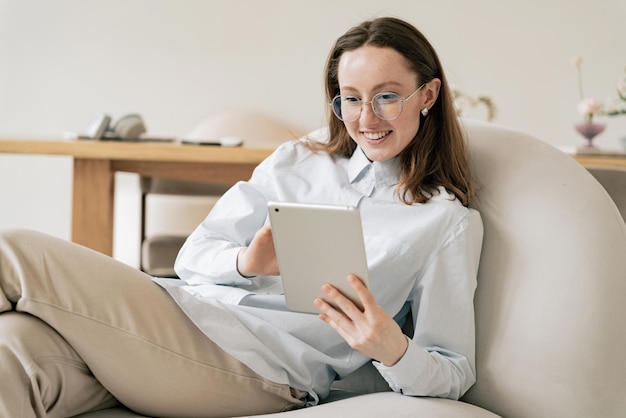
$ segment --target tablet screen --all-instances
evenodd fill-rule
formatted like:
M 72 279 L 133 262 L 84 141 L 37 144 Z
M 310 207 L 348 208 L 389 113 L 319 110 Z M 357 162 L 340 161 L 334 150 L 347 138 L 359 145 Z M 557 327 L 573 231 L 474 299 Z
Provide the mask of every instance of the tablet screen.
M 313 302 L 316 297 L 324 297 L 321 287 L 325 282 L 334 286 L 360 306 L 357 295 L 347 281 L 347 276 L 351 273 L 356 275 L 368 286 L 369 282 L 364 242 L 359 209 L 351 206 L 274 202 L 269 202 L 268 208 L 277 258 L 286 298 L 287 307 L 291 310 L 300 312 L 319 313 Z

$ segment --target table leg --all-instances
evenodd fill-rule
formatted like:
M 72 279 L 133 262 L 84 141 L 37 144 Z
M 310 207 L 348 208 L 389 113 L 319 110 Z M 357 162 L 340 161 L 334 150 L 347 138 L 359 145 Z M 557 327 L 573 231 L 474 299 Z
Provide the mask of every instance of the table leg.
M 72 241 L 81 244 L 108 255 L 113 255 L 113 231 L 114 191 L 114 172 L 111 168 L 111 160 L 74 158 L 73 187 Z

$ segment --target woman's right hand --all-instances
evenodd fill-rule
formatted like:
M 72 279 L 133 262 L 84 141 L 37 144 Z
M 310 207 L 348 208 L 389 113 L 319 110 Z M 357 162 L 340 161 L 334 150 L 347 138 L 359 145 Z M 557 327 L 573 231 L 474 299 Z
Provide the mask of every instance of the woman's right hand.
M 248 247 L 245 247 L 240 250 L 237 257 L 237 269 L 240 274 L 245 277 L 262 276 L 268 276 L 279 275 L 279 270 L 274 245 L 271 227 L 270 224 L 266 224 L 256 233 Z

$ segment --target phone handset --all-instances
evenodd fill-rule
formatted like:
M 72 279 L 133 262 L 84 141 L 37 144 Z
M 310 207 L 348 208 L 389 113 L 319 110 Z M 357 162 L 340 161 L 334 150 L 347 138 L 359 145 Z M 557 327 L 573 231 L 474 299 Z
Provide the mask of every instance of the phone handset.
M 85 137 L 92 139 L 101 139 L 109 128 L 111 117 L 103 113 L 97 113 L 92 119 L 89 123 L 85 132 Z

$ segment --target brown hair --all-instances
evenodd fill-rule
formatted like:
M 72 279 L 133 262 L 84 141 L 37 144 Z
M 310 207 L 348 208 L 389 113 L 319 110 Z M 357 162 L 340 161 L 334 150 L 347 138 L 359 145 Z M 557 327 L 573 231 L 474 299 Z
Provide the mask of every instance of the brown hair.
M 437 191 L 437 187 L 442 186 L 453 194 L 466 206 L 475 194 L 466 157 L 464 140 L 450 89 L 437 54 L 423 34 L 410 24 L 400 19 L 387 17 L 365 22 L 349 30 L 337 40 L 328 57 L 325 73 L 326 97 L 328 103 L 339 93 L 338 72 L 338 65 L 343 53 L 366 45 L 392 48 L 405 57 L 410 67 L 417 74 L 417 86 L 436 78 L 441 80 L 439 96 L 426 117 L 421 116 L 420 128 L 415 137 L 399 155 L 402 168 L 401 178 L 397 190 L 402 201 L 407 204 L 427 202 Z M 334 116 L 329 105 L 328 113 L 329 141 L 325 143 L 309 143 L 312 149 L 348 157 L 354 152 L 356 145 L 349 135 L 342 121 Z

